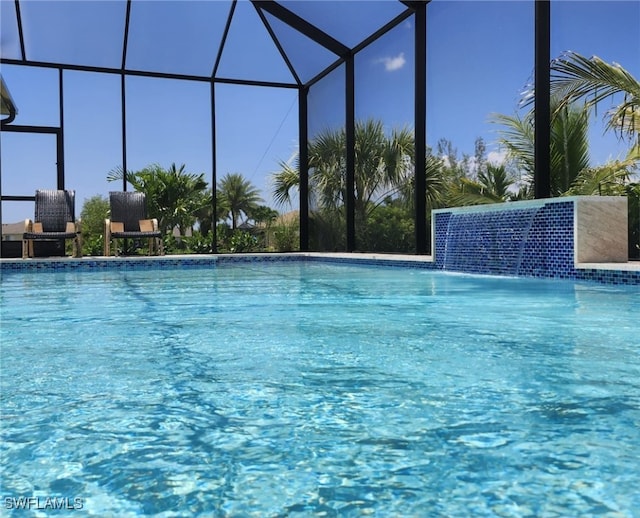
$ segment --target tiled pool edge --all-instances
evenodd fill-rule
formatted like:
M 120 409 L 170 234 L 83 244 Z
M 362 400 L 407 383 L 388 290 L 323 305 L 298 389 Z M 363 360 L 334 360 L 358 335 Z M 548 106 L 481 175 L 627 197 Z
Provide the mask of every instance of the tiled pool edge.
M 116 269 L 122 271 L 205 268 L 228 264 L 251 264 L 293 262 L 313 262 L 395 267 L 434 270 L 441 270 L 431 256 L 360 253 L 338 253 L 300 252 L 298 253 L 254 254 L 184 255 L 180 256 L 108 258 L 104 257 L 85 257 L 81 259 L 65 258 L 28 259 L 0 259 L 0 274 L 42 271 L 99 271 Z M 588 263 L 576 266 L 571 277 L 563 276 L 537 275 L 541 278 L 561 278 L 617 285 L 640 285 L 640 262 L 621 264 L 598 264 Z M 530 275 L 520 275 L 524 277 L 535 277 Z
M 296 254 L 220 254 L 218 255 L 184 255 L 111 257 L 91 256 L 80 258 L 65 257 L 33 259 L 0 259 L 0 273 L 14 271 L 56 271 L 60 270 L 79 271 L 120 270 L 124 271 L 145 270 L 157 270 L 179 268 L 193 268 L 212 267 L 219 264 L 232 263 L 276 262 L 293 261 L 300 261 L 300 256 Z

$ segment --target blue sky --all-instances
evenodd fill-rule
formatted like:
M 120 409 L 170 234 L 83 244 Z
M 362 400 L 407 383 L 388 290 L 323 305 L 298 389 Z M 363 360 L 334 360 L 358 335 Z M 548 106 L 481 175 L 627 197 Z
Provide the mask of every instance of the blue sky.
M 428 144 L 434 146 L 440 137 L 451 140 L 460 153 L 473 154 L 475 138 L 483 136 L 493 157 L 501 154 L 495 142 L 497 126 L 489 122 L 492 113 L 515 114 L 520 94 L 533 74 L 533 1 L 458 1 L 434 0 L 428 10 Z M 185 163 L 188 171 L 212 176 L 210 86 L 200 82 L 131 77 L 126 81 L 128 169 L 136 170 L 154 162 L 166 166 Z M 297 95 L 294 89 L 254 87 L 220 84 L 216 87 L 217 175 L 240 172 L 262 190 L 265 202 L 272 206 L 270 178 L 281 162 L 291 159 L 297 149 Z M 121 188 L 106 181 L 108 172 L 121 164 L 120 79 L 117 75 L 64 72 L 64 108 L 66 187 L 77 191 L 77 212 L 86 198 Z M 552 1 L 552 58 L 567 50 L 619 63 L 640 79 L 640 3 L 636 0 Z M 413 20 L 408 20 L 356 56 L 356 116 L 382 119 L 387 128 L 412 126 L 413 92 Z M 195 73 L 212 66 L 215 53 L 187 53 L 188 45 L 210 45 L 210 32 L 221 31 L 220 15 L 228 12 L 228 2 L 191 2 L 192 12 L 189 20 L 176 20 L 175 2 L 135 2 L 131 22 L 156 8 L 162 15 L 154 25 L 132 24 L 129 59 L 140 67 L 162 67 L 171 61 L 185 73 Z M 219 70 L 219 76 L 293 82 L 250 4 L 241 2 Z M 55 188 L 55 141 L 54 137 L 2 133 L 2 190 L 5 195 L 33 195 L 36 188 Z M 112 45 L 121 14 L 107 3 L 92 24 L 87 10 L 79 25 L 63 17 L 55 21 L 43 10 L 28 11 L 46 37 L 26 34 L 44 60 L 56 35 L 51 29 L 67 23 L 71 31 L 81 26 L 91 44 L 85 48 L 63 39 L 55 40 L 67 54 L 80 61 L 97 52 L 105 66 L 116 66 L 122 51 Z M 1 71 L 20 110 L 15 124 L 58 125 L 58 71 L 2 65 Z M 344 72 L 339 69 L 312 88 L 309 103 L 311 135 L 326 127 L 339 127 L 344 119 Z M 343 32 L 353 9 L 359 2 L 324 2 L 283 2 L 303 15 L 311 16 L 328 33 L 347 34 L 351 45 L 380 22 L 372 15 L 362 22 L 362 29 Z M 310 63 L 330 64 L 333 57 L 269 18 L 288 43 L 285 49 L 304 80 L 314 75 Z M 592 164 L 623 156 L 625 148 L 613 135 L 603 135 L 604 108 L 595 114 L 590 133 Z M 2 209 L 5 224 L 32 216 L 32 203 L 3 202 Z M 378 2 L 384 19 L 394 16 L 397 2 Z M 2 52 L 11 54 L 7 41 L 11 35 L 3 16 Z M 0 0 L 4 13 L 14 0 Z M 92 2 L 73 2 L 87 8 Z

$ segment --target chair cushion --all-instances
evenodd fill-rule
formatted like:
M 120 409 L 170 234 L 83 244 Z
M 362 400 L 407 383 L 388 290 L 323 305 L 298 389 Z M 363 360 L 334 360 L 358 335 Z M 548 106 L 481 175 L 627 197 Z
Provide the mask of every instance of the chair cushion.
M 151 232 L 129 231 L 123 232 L 112 232 L 111 235 L 112 238 L 146 238 L 161 237 L 161 232 Z
M 76 233 L 60 232 L 25 232 L 22 239 L 37 240 L 62 239 L 71 239 L 76 237 Z
M 153 224 L 153 220 L 149 219 L 141 219 L 139 222 L 139 228 L 141 232 L 154 232 Z

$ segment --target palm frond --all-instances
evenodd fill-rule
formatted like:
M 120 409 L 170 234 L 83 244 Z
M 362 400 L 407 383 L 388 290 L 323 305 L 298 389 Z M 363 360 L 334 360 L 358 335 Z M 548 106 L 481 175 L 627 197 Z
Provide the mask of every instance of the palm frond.
M 514 161 L 519 169 L 521 169 L 528 178 L 533 179 L 535 170 L 534 149 L 534 136 L 535 134 L 532 117 L 532 112 L 528 112 L 530 113 L 524 117 L 517 115 L 511 116 L 500 114 L 494 114 L 491 119 L 492 122 L 500 124 L 504 127 L 499 130 L 500 137 L 498 141 L 501 146 L 506 150 L 508 159 Z
M 499 203 L 506 201 L 488 190 L 486 186 L 480 183 L 466 178 L 462 178 L 458 185 L 453 188 L 450 194 L 449 201 L 452 206 L 462 206 L 486 204 Z
M 126 176 L 126 181 L 132 185 L 138 190 L 139 190 L 136 186 L 138 183 L 136 173 L 130 170 L 125 173 L 124 169 L 120 166 L 117 166 L 109 171 L 107 175 L 107 182 L 122 181 Z
M 586 106 L 591 107 L 606 99 L 619 94 L 624 95 L 624 102 L 609 114 L 608 128 L 624 129 L 626 133 L 631 135 L 640 132 L 636 117 L 628 117 L 632 113 L 636 113 L 640 108 L 640 82 L 621 66 L 617 64 L 610 64 L 595 56 L 588 58 L 574 52 L 568 52 L 552 62 L 550 83 L 552 96 L 557 96 L 560 101 L 556 111 L 578 100 L 584 100 Z
M 622 195 L 631 175 L 628 166 L 625 162 L 615 161 L 601 167 L 595 168 L 586 168 L 579 174 L 571 187 L 566 193 L 568 195 Z
M 552 194 L 556 196 L 561 194 L 569 188 L 580 171 L 589 166 L 588 119 L 588 109 L 584 106 L 580 109 L 567 106 L 557 112 L 552 119 L 551 130 L 551 145 L 550 156 L 551 164 Z
M 294 167 L 288 163 L 284 162 L 280 162 L 280 170 L 272 175 L 273 188 L 272 193 L 275 201 L 279 206 L 291 205 L 291 193 L 292 189 L 298 189 L 300 184 L 300 177 L 298 168 Z

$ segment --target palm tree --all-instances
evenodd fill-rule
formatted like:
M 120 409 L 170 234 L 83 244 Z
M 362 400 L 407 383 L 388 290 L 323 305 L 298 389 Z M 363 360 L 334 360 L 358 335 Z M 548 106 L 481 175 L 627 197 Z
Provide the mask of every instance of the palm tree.
M 219 205 L 228 209 L 227 216 L 231 219 L 233 231 L 237 228 L 239 219 L 243 213 L 247 217 L 251 212 L 257 208 L 259 203 L 263 201 L 259 194 L 259 190 L 239 173 L 227 173 L 218 183 L 218 195 Z
M 631 142 L 631 147 L 625 159 L 614 161 L 597 168 L 587 169 L 577 178 L 569 192 L 571 194 L 626 194 L 631 198 L 637 194 L 630 182 L 633 174 L 640 163 L 640 82 L 621 66 L 617 64 L 608 64 L 595 55 L 589 59 L 574 52 L 568 52 L 552 62 L 551 91 L 561 99 L 561 106 L 583 99 L 586 107 L 594 107 L 604 100 L 622 96 L 622 102 L 607 112 L 608 121 L 606 128 L 615 131 L 622 140 L 626 138 Z
M 618 95 L 622 95 L 624 100 L 607 113 L 608 117 L 607 128 L 618 132 L 620 136 L 628 136 L 632 141 L 637 138 L 633 145 L 640 146 L 640 82 L 621 66 L 617 64 L 609 64 L 596 56 L 588 58 L 574 52 L 567 52 L 551 63 L 551 91 L 560 101 L 555 109 L 559 110 L 583 98 L 587 107 L 593 107 L 605 99 L 610 99 Z
M 186 172 L 184 163 L 178 168 L 174 163 L 166 170 L 156 163 L 136 172 L 129 171 L 125 174 L 121 168 L 113 169 L 108 176 L 108 181 L 122 180 L 126 175 L 126 180 L 133 186 L 136 191 L 145 193 L 150 216 L 158 219 L 160 229 L 166 233 L 177 227 L 183 236 L 187 228 L 195 224 L 198 212 L 211 203 L 210 197 L 207 193 L 207 183 L 204 178 L 204 174 L 191 174 Z
M 627 159 L 622 161 L 616 160 L 595 168 L 587 168 L 580 172 L 571 187 L 565 194 L 570 195 L 602 195 L 619 196 L 627 194 L 630 192 L 627 188 L 631 185 L 631 171 L 635 166 L 636 161 L 633 159 Z
M 262 205 L 256 207 L 250 211 L 249 217 L 257 223 L 255 224 L 265 224 L 268 228 L 279 216 L 279 212 L 267 206 Z
M 390 136 L 385 135 L 384 127 L 381 121 L 368 120 L 355 123 L 355 208 L 356 216 L 360 221 L 364 221 L 368 212 L 387 197 L 401 194 L 412 180 L 414 156 L 414 144 L 412 132 L 407 129 L 393 130 Z M 340 208 L 344 206 L 346 198 L 346 134 L 344 129 L 322 131 L 309 144 L 309 179 L 310 205 L 325 208 Z M 279 204 L 291 203 L 291 190 L 299 187 L 300 180 L 297 157 L 293 163 L 280 163 L 281 170 L 273 175 L 274 188 L 273 193 L 275 199 Z
M 285 206 L 291 206 L 292 202 L 291 197 L 291 191 L 298 189 L 300 184 L 299 165 L 299 158 L 297 155 L 292 163 L 283 161 L 279 162 L 280 170 L 272 175 L 273 189 L 272 193 L 274 200 L 278 205 Z
M 448 176 L 448 172 L 443 159 L 432 154 L 431 150 L 427 150 L 425 169 L 426 183 L 426 204 L 428 209 L 435 209 L 445 207 L 447 200 L 447 192 L 450 186 L 451 180 Z M 405 182 L 399 188 L 400 197 L 407 206 L 412 210 L 414 206 L 414 176 L 409 182 Z
M 454 206 L 486 204 L 504 202 L 512 198 L 515 195 L 510 191 L 510 187 L 514 184 L 514 180 L 509 174 L 505 166 L 487 163 L 482 171 L 478 172 L 477 181 L 469 178 L 461 178 L 458 183 L 452 187 L 450 198 L 450 204 Z
M 387 136 L 382 122 L 373 120 L 357 121 L 355 129 L 355 196 L 354 211 L 360 237 L 360 247 L 369 247 L 368 237 L 378 232 L 375 221 L 379 219 L 379 210 L 393 206 L 394 211 L 402 210 L 410 220 L 414 205 L 415 149 L 413 132 L 405 128 L 392 130 Z M 324 130 L 309 142 L 309 204 L 312 209 L 310 216 L 311 235 L 318 249 L 335 250 L 343 248 L 346 240 L 346 228 L 344 207 L 346 199 L 346 135 L 344 129 Z M 443 207 L 446 199 L 447 181 L 443 159 L 435 156 L 428 150 L 426 160 L 426 203 L 429 208 Z M 299 187 L 300 181 L 298 156 L 286 162 L 281 162 L 279 171 L 273 175 L 273 197 L 279 205 L 291 204 L 291 193 Z
M 383 122 L 370 120 L 355 125 L 355 207 L 356 219 L 359 215 L 361 223 L 365 221 L 367 213 L 387 198 L 401 193 L 404 187 L 412 181 L 414 169 L 414 140 L 412 132 L 405 128 L 392 130 L 389 137 L 385 136 Z
M 587 107 L 578 108 L 572 105 L 559 106 L 560 101 L 553 97 L 552 102 L 551 140 L 550 159 L 551 191 L 552 196 L 559 196 L 569 189 L 581 171 L 589 166 L 588 139 L 588 111 Z M 503 125 L 503 129 L 499 130 L 500 135 L 499 142 L 507 151 L 507 155 L 523 173 L 525 177 L 531 185 L 534 180 L 534 112 L 531 110 L 522 117 L 518 115 L 511 116 L 499 114 L 493 116 L 493 121 Z

